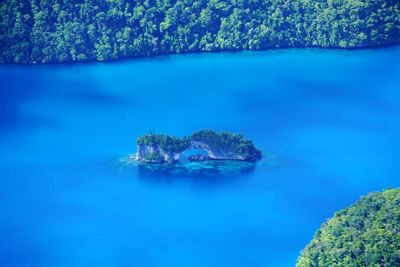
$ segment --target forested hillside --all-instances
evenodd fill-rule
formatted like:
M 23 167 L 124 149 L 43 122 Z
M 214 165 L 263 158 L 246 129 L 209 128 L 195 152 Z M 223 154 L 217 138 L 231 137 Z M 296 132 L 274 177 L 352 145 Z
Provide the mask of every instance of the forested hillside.
M 400 189 L 388 190 L 381 193 L 372 193 L 365 197 L 349 208 L 339 212 L 331 219 L 324 224 L 316 233 L 314 238 L 302 253 L 297 264 L 298 267 L 315 267 L 319 266 L 323 267 L 327 266 L 334 267 L 345 266 L 362 267 L 366 266 L 377 267 L 389 267 L 400 266 Z
M 264 49 L 274 47 L 310 46 L 333 47 L 358 47 L 388 44 L 400 42 L 400 0 L 208 0 L 5 0 L 0 2 L 0 62 L 36 63 L 93 60 L 106 60 L 124 57 L 168 53 L 178 53 L 192 51 L 234 50 L 243 49 Z

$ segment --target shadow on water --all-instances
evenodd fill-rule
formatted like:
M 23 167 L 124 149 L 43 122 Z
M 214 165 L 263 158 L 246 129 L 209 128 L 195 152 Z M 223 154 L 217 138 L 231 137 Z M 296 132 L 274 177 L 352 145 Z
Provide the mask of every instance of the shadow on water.
M 239 110 L 245 110 L 250 114 L 254 114 L 254 116 L 248 116 L 250 120 L 254 119 L 256 121 L 245 121 L 253 125 L 257 125 L 259 118 L 256 114 L 265 114 L 264 119 L 271 125 L 275 127 L 269 127 L 269 133 L 281 134 L 286 131 L 292 131 L 294 127 L 304 127 L 317 125 L 329 127 L 334 126 L 352 130 L 377 131 L 385 130 L 388 127 L 384 120 L 378 119 L 363 120 L 359 118 L 364 114 L 370 113 L 374 115 L 386 117 L 396 111 L 397 107 L 396 103 L 376 94 L 373 89 L 373 85 L 363 85 L 361 89 L 370 88 L 367 90 L 355 90 L 352 86 L 344 85 L 338 82 L 330 82 L 312 81 L 304 79 L 286 79 L 282 78 L 279 85 L 285 88 L 290 88 L 290 90 L 283 90 L 278 94 L 271 95 L 267 89 L 258 89 L 256 94 L 250 94 L 245 91 L 238 91 L 233 93 L 232 96 L 235 100 L 236 104 L 235 108 Z M 340 102 L 340 109 L 336 108 Z
M 241 178 L 249 176 L 256 169 L 256 163 L 239 161 L 224 161 L 207 161 L 170 164 L 147 164 L 139 163 L 136 167 L 139 179 L 150 182 L 161 183 L 172 183 L 181 180 L 191 180 L 196 182 L 209 183 L 217 183 L 237 180 Z
M 0 81 L 2 85 L 2 89 L 0 91 L 0 134 L 2 134 L 16 129 L 25 130 L 29 128 L 53 125 L 52 121 L 44 117 L 24 112 L 21 108 L 22 104 L 36 98 L 39 94 L 39 86 L 36 81 L 32 76 L 28 74 L 24 77 L 22 77 L 17 73 L 9 72 L 11 73 L 6 73 L 0 72 Z
M 122 106 L 127 105 L 132 105 L 132 100 L 109 92 L 105 92 L 102 88 L 89 81 L 74 78 L 70 79 L 59 75 L 55 72 L 51 75 L 43 77 L 37 69 L 30 71 L 27 69 L 6 69 L 0 68 L 0 82 L 2 85 L 0 92 L 0 134 L 13 133 L 17 131 L 24 131 L 39 128 L 44 128 L 60 126 L 60 123 L 55 116 L 48 116 L 42 112 L 31 111 L 26 107 L 30 105 L 34 106 L 35 101 L 40 102 L 40 101 L 47 102 L 46 107 L 53 110 L 52 114 L 61 114 L 68 113 L 76 108 L 85 106 L 89 108 Z

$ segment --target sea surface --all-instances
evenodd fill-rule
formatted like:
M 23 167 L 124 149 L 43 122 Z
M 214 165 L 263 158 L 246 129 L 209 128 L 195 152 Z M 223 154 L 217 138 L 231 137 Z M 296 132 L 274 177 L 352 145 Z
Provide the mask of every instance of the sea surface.
M 309 242 L 320 225 L 337 211 L 348 206 L 367 193 L 400 186 L 400 46 L 362 50 L 288 49 L 257 52 L 194 54 L 140 58 L 104 63 L 37 65 L 39 66 L 0 65 L 0 267 L 85 267 L 89 266 L 153 267 L 252 267 L 262 266 L 285 267 L 294 266 L 301 249 Z M 150 132 L 184 136 L 203 128 L 241 133 L 253 140 L 256 146 L 263 151 L 264 159 L 245 172 L 181 174 L 177 172 L 143 171 L 140 165 L 127 165 L 119 160 L 136 151 L 135 138 Z

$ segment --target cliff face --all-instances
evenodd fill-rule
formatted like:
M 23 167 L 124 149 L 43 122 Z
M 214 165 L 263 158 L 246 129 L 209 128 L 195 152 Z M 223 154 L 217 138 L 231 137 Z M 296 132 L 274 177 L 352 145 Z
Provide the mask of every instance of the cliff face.
M 261 159 L 261 152 L 257 149 L 256 149 L 251 141 L 243 138 L 243 136 L 229 133 L 219 133 L 209 130 L 205 130 L 194 133 L 190 136 L 183 138 L 181 142 L 179 139 L 172 139 L 168 136 L 158 135 L 149 135 L 139 138 L 137 146 L 136 160 L 149 163 L 162 163 L 166 162 L 171 163 L 179 161 L 183 153 L 192 149 L 200 149 L 206 151 L 208 157 L 191 157 L 192 161 L 211 160 L 228 160 L 251 161 L 256 161 Z M 173 141 L 175 145 L 171 145 Z
M 153 163 L 174 162 L 178 160 L 180 156 L 180 153 L 169 152 L 156 145 L 138 145 L 137 147 L 136 160 L 144 162 Z
M 210 159 L 219 160 L 248 160 L 247 158 L 242 155 L 238 154 L 226 147 L 222 147 L 215 145 L 210 145 L 206 143 L 202 142 L 195 141 L 191 141 L 191 144 L 190 149 L 202 149 L 206 151 L 207 152 Z

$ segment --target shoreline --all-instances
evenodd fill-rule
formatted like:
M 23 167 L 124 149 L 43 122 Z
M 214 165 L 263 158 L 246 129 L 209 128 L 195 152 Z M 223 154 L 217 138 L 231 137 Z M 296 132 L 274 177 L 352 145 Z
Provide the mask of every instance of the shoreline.
M 0 63 L 0 66 L 11 66 L 9 65 L 18 66 L 51 66 L 58 65 L 56 66 L 79 65 L 89 65 L 103 63 L 110 64 L 114 63 L 131 61 L 136 60 L 149 60 L 154 59 L 159 57 L 164 58 L 174 56 L 185 55 L 208 54 L 218 54 L 223 53 L 234 54 L 246 52 L 261 52 L 285 50 L 296 49 L 312 49 L 347 51 L 355 51 L 370 50 L 383 49 L 395 47 L 400 47 L 400 43 L 390 43 L 390 44 L 350 47 L 328 46 L 327 47 L 321 46 L 294 46 L 276 47 L 272 47 L 264 49 L 219 49 L 207 51 L 208 50 L 191 51 L 183 52 L 175 53 L 177 52 L 165 53 L 157 53 L 146 55 L 142 55 L 122 57 L 113 59 L 103 60 L 93 60 L 71 61 L 38 63 L 28 63 L 8 62 Z

